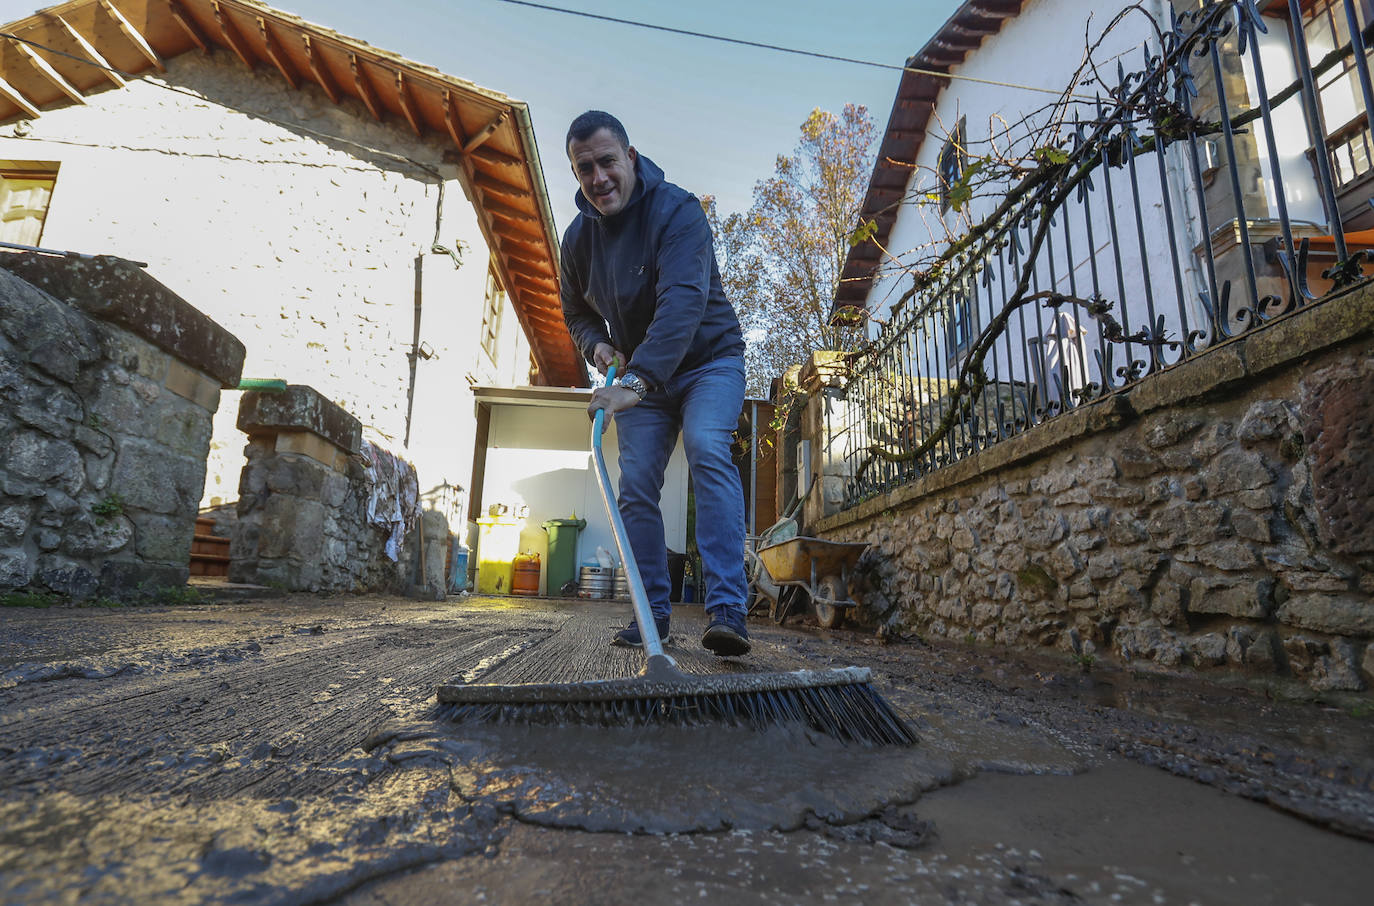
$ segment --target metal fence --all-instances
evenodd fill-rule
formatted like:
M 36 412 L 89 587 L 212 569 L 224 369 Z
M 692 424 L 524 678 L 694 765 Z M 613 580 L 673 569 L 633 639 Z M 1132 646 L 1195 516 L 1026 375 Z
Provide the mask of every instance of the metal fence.
M 1213 346 L 1366 280 L 1360 265 L 1374 242 L 1374 166 L 1367 113 L 1373 106 L 1366 43 L 1372 37 L 1364 0 L 1288 1 L 1287 19 L 1261 13 L 1252 0 L 1221 0 L 1173 15 L 1146 45 L 1143 68 L 1129 72 L 1117 64 L 1115 85 L 1065 120 L 1063 149 L 1037 155 L 1035 168 L 998 192 L 996 207 L 912 277 L 907 301 L 854 358 L 845 412 L 848 507 L 1206 352 Z

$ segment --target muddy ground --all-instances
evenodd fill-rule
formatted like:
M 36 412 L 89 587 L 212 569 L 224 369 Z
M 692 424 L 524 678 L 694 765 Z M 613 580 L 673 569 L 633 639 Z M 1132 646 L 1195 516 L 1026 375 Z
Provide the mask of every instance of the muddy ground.
M 441 602 L 296 596 L 177 608 L 0 610 L 0 903 L 678 903 L 1105 903 L 1364 904 L 1374 901 L 1374 716 L 1362 702 L 1284 701 L 1279 687 L 1224 685 L 982 649 L 901 641 L 883 644 L 866 634 L 754 622 L 755 652 L 743 661 L 720 661 L 700 650 L 701 610 L 676 611 L 668 650 L 691 671 L 777 670 L 857 664 L 874 668 L 877 688 L 909 717 L 921 740 L 914 748 L 847 748 L 802 730 L 455 727 L 436 718 L 435 683 L 578 679 L 631 674 L 640 655 L 604 644 L 625 618 L 625 605 L 466 597 Z

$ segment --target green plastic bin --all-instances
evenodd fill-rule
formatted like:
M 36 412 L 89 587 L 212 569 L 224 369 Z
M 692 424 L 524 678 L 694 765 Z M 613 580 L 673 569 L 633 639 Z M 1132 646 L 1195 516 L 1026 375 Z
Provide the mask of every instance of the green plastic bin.
M 554 519 L 543 522 L 542 526 L 548 535 L 548 552 L 546 562 L 546 587 L 550 595 L 562 594 L 561 589 L 567 582 L 577 580 L 578 576 L 577 543 L 580 530 L 586 527 L 585 519 Z

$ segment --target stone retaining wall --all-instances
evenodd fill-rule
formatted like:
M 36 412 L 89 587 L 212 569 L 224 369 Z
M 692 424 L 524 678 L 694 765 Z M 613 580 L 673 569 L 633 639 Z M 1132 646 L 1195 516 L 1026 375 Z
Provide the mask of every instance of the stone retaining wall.
M 424 572 L 417 569 L 418 484 L 413 466 L 361 441 L 361 422 L 309 386 L 289 385 L 285 393 L 246 392 L 239 408 L 238 427 L 249 436 L 235 520 L 231 535 L 229 580 L 302 591 L 405 592 L 418 585 L 432 597 L 442 597 L 444 588 L 443 557 L 447 547 L 447 526 L 439 514 L 426 514 Z M 394 529 L 397 541 L 389 556 L 386 542 Z
M 52 593 L 83 599 L 99 594 L 119 598 L 147 595 L 186 583 L 195 520 L 204 482 L 211 427 L 222 388 L 237 386 L 244 357 L 244 345 L 132 263 L 115 258 L 4 253 L 0 255 L 0 589 Z
M 1230 668 L 1297 677 L 1318 690 L 1364 690 L 1374 681 L 1374 342 L 1374 288 L 1367 287 L 1279 320 L 1106 400 L 1084 407 L 852 510 L 822 518 L 812 531 L 835 540 L 866 540 L 873 545 L 864 584 L 862 617 L 897 629 L 978 642 L 1059 648 L 1083 662 L 1105 656 L 1175 668 Z

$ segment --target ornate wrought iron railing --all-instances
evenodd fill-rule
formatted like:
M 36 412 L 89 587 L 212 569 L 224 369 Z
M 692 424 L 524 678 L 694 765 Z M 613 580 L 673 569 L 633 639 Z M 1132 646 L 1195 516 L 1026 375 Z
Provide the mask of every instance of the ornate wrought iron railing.
M 1146 44 L 1144 67 L 1131 73 L 1116 65 L 1116 84 L 1063 120 L 1068 138 L 1060 147 L 1033 149 L 1034 167 L 997 193 L 992 210 L 920 269 L 889 264 L 889 286 L 907 285 L 902 303 L 852 361 L 844 429 L 849 507 L 1201 354 L 1221 343 L 1367 280 L 1361 266 L 1374 242 L 1374 204 L 1337 179 L 1332 155 L 1352 144 L 1348 112 L 1328 131 L 1324 107 L 1339 107 L 1321 78 L 1348 69 L 1347 87 L 1361 124 L 1374 106 L 1366 47 L 1374 26 L 1360 20 L 1356 0 L 1335 0 L 1332 9 L 1346 16 L 1345 39 L 1313 63 L 1299 0 L 1288 0 L 1288 20 L 1263 16 L 1253 0 L 1214 0 L 1172 17 Z M 1279 49 L 1286 55 L 1273 92 L 1264 71 Z

